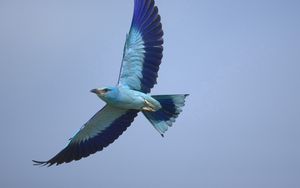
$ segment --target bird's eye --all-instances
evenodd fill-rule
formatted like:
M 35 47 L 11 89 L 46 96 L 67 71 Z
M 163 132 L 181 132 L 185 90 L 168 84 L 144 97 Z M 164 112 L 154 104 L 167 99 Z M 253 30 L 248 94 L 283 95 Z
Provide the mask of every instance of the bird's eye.
M 106 93 L 109 91 L 112 91 L 110 90 L 112 89 L 106 88 L 102 90 Z

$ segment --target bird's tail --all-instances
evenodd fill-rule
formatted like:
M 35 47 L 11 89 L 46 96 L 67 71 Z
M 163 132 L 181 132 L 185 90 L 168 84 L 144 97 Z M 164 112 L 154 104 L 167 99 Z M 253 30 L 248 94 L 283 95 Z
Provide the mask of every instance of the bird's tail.
M 168 127 L 171 127 L 173 122 L 175 122 L 176 119 L 181 112 L 183 107 L 185 103 L 185 98 L 189 95 L 187 94 L 184 94 L 180 95 L 157 95 L 151 96 L 155 99 L 161 103 L 162 108 L 155 112 L 153 112 L 143 111 L 143 113 L 146 117 L 151 123 L 158 132 L 164 137 L 164 133 L 168 130 Z

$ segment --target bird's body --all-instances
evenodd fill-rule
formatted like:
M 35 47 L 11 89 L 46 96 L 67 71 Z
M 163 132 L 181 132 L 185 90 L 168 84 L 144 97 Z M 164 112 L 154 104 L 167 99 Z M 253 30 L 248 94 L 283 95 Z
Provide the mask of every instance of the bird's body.
M 143 93 L 139 91 L 133 90 L 123 86 L 116 86 L 112 87 L 107 87 L 103 89 L 96 89 L 92 91 L 96 94 L 104 101 L 109 105 L 119 108 L 124 109 L 133 109 L 143 111 L 143 110 L 148 111 L 156 111 L 160 109 L 161 107 L 160 103 L 155 99 L 148 94 Z M 107 94 L 101 94 L 99 91 L 102 90 L 109 90 L 105 93 Z
M 117 86 L 101 88 L 90 90 L 107 103 L 107 104 L 88 121 L 84 125 L 72 138 L 67 146 L 56 155 L 47 161 L 33 161 L 38 165 L 46 165 L 50 166 L 54 164 L 58 165 L 80 159 L 102 150 L 117 139 L 131 124 L 139 112 L 143 113 L 153 126 L 162 136 L 174 122 L 182 110 L 187 94 L 177 95 L 149 95 L 150 91 L 157 82 L 159 66 L 161 64 L 163 48 L 163 33 L 162 26 L 158 9 L 155 5 L 154 0 L 134 0 L 134 12 L 131 27 L 128 35 L 127 35 L 123 53 L 123 58 Z

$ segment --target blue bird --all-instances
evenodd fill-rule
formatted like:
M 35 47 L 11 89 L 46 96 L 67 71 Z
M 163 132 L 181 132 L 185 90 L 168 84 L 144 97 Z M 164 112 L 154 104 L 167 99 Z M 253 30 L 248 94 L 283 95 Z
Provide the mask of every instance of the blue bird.
M 184 105 L 187 94 L 177 95 L 149 95 L 150 91 L 156 83 L 158 75 L 159 65 L 161 64 L 163 48 L 163 33 L 160 15 L 158 13 L 158 9 L 155 5 L 154 0 L 134 0 L 134 12 L 130 30 L 127 36 L 123 52 L 123 58 L 117 86 L 98 88 L 90 91 L 94 93 L 107 104 L 91 118 L 75 135 L 64 149 L 48 161 L 32 161 L 37 165 L 46 165 L 50 166 L 56 164 L 68 163 L 74 160 L 76 161 L 102 150 L 117 139 L 130 125 L 139 112 L 142 112 L 155 128 L 162 136 L 172 124 L 181 112 Z

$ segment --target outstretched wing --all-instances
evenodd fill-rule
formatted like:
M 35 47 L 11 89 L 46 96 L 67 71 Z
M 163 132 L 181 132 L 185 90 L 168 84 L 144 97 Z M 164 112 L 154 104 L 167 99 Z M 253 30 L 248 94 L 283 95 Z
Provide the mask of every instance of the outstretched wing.
M 158 75 L 159 66 L 161 62 L 163 49 L 163 34 L 160 15 L 158 13 L 158 9 L 155 5 L 153 0 L 134 0 L 134 11 L 133 18 L 129 34 L 127 35 L 126 42 L 124 48 L 122 64 L 120 73 L 119 78 L 119 85 L 127 86 L 131 89 L 141 91 L 147 94 L 156 83 Z
M 130 125 L 134 119 L 137 115 L 138 111 L 134 110 L 129 110 L 121 109 L 113 107 L 106 105 L 105 107 L 94 115 L 80 130 L 71 140 L 69 144 L 60 152 L 54 157 L 47 161 L 33 161 L 38 165 L 46 165 L 50 166 L 54 164 L 58 165 L 64 163 L 68 163 L 74 160 L 79 160 L 101 150 L 116 140 Z

